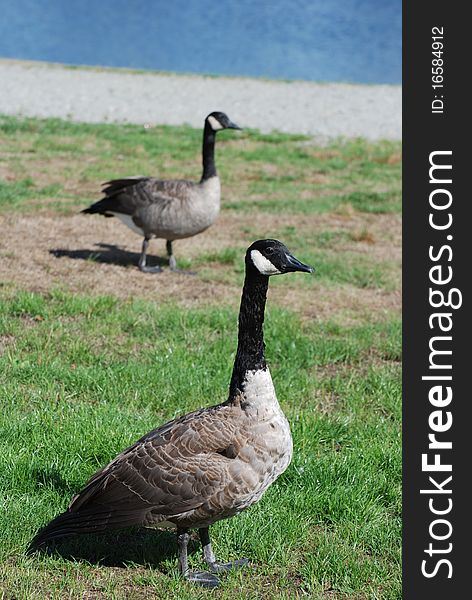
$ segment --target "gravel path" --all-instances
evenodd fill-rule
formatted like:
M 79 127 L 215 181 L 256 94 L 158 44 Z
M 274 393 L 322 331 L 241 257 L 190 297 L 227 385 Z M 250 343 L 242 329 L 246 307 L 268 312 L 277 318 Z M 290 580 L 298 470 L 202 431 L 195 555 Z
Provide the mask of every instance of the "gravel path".
M 341 136 L 350 137 L 361 136 L 370 139 L 401 139 L 401 85 L 357 85 L 351 84 L 273 81 L 245 78 L 210 77 L 153 73 L 137 73 L 115 70 L 72 69 L 57 65 L 0 60 L 0 114 L 64 118 L 85 122 L 121 122 L 163 124 L 189 124 L 199 128 L 205 115 L 214 110 L 222 110 L 243 127 L 257 128 L 263 132 L 275 130 L 312 135 L 320 140 Z

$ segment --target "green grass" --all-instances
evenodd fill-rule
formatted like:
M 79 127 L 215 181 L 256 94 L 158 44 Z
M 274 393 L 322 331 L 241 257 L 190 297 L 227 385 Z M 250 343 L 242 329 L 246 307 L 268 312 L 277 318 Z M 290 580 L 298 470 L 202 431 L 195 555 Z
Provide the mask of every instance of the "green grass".
M 345 285 L 351 285 L 361 289 L 382 290 L 393 290 L 399 288 L 399 273 L 393 275 L 398 264 L 392 259 L 385 259 L 379 260 L 367 255 L 360 255 L 351 251 L 340 252 L 336 242 L 326 240 L 336 238 L 336 234 L 331 231 L 305 236 L 302 240 L 298 235 L 294 236 L 291 244 L 291 236 L 275 235 L 284 240 L 290 248 L 296 248 L 296 254 L 303 256 L 305 261 L 316 268 L 316 278 L 304 278 L 297 282 L 298 287 L 312 289 L 321 282 L 329 288 Z M 179 264 L 186 269 L 198 268 L 206 265 L 205 275 L 212 276 L 211 269 L 214 264 L 233 267 L 230 271 L 225 270 L 221 275 L 221 280 L 230 283 L 242 283 L 244 264 L 241 260 L 241 249 L 229 246 L 220 251 L 204 252 L 193 260 L 180 259 Z M 292 283 L 286 278 L 281 278 L 274 281 L 273 285 L 289 289 Z M 349 241 L 349 235 L 344 232 L 339 236 Z M 321 243 L 316 243 L 319 238 L 323 239 Z
M 34 210 L 51 207 L 64 213 L 76 212 L 78 204 L 98 197 L 99 184 L 103 181 L 125 175 L 148 174 L 164 177 L 199 178 L 201 131 L 187 126 L 178 127 L 162 126 L 147 128 L 135 125 L 99 124 L 79 124 L 53 119 L 40 120 L 0 117 L 1 162 L 7 163 L 12 171 L 15 182 L 0 191 L 0 210 Z M 259 210 L 270 213 L 313 214 L 335 210 L 347 204 L 360 212 L 387 213 L 400 211 L 400 179 L 399 144 L 394 142 L 370 143 L 363 140 L 339 140 L 321 149 L 315 146 L 305 136 L 274 133 L 265 135 L 250 130 L 239 133 L 225 132 L 219 134 L 217 153 L 218 168 L 223 180 L 223 203 L 226 208 L 237 211 Z M 45 201 L 45 187 L 40 180 L 44 178 L 53 179 L 55 202 Z M 33 180 L 24 178 L 29 169 L 40 176 Z M 76 185 L 69 185 L 71 179 L 75 179 Z M 89 189 L 96 189 L 93 197 Z
M 26 292 L 3 296 L 0 325 L 1 357 L 0 485 L 2 490 L 2 549 L 4 587 L 12 586 L 22 598 L 60 597 L 64 585 L 77 597 L 88 587 L 87 578 L 96 579 L 93 559 L 110 564 L 130 563 L 120 576 L 145 589 L 154 587 L 170 597 L 175 590 L 184 598 L 188 587 L 174 579 L 176 554 L 169 551 L 169 534 L 130 532 L 131 547 L 124 532 L 96 540 L 78 546 L 89 561 L 73 563 L 59 557 L 24 557 L 23 552 L 36 529 L 62 510 L 93 472 L 149 429 L 186 411 L 225 400 L 235 346 L 237 313 L 227 308 L 180 310 L 143 301 L 118 302 L 112 297 L 87 298 L 58 293 L 45 296 Z M 225 577 L 219 598 L 248 597 L 236 591 L 241 584 L 255 599 L 267 577 L 281 598 L 297 591 L 315 598 L 330 590 L 336 597 L 399 598 L 400 526 L 400 325 L 395 321 L 348 328 L 326 323 L 302 324 L 294 313 L 269 307 L 266 326 L 267 352 L 278 394 L 291 423 L 295 448 L 294 459 L 288 470 L 257 505 L 244 514 L 213 527 L 214 547 L 226 559 L 239 555 L 249 556 L 256 572 Z M 107 580 L 103 585 L 108 597 L 120 597 L 119 586 Z M 200 566 L 199 552 L 192 555 L 192 563 Z M 151 566 L 168 575 L 160 578 L 152 572 Z M 104 566 L 98 580 L 108 577 Z M 159 551 L 168 553 L 159 561 Z
M 314 277 L 294 275 L 272 279 L 265 325 L 267 355 L 278 396 L 290 422 L 294 440 L 294 458 L 289 468 L 250 511 L 212 526 L 213 546 L 221 560 L 247 556 L 253 567 L 222 577 L 222 587 L 210 594 L 217 600 L 312 598 L 316 600 L 393 600 L 401 598 L 401 325 L 399 318 L 400 265 L 397 251 L 400 207 L 400 147 L 399 143 L 337 140 L 321 148 L 304 136 L 250 131 L 218 133 L 217 162 L 222 181 L 223 201 L 220 245 L 200 248 L 196 240 L 194 254 L 178 257 L 181 268 L 196 269 L 199 287 L 217 291 L 219 285 L 235 289 L 235 303 L 215 303 L 209 294 L 187 306 L 180 296 L 192 290 L 183 283 L 178 296 L 159 295 L 137 288 L 134 299 L 72 293 L 67 287 L 75 272 L 60 280 L 51 279 L 50 292 L 38 293 L 32 285 L 11 281 L 0 283 L 0 597 L 10 600 L 77 599 L 209 598 L 209 592 L 188 585 L 177 577 L 175 541 L 170 533 L 136 529 L 66 541 L 58 554 L 25 556 L 25 551 L 36 530 L 61 511 L 94 471 L 147 431 L 179 415 L 226 399 L 237 336 L 236 303 L 243 277 L 242 249 L 248 240 L 264 237 L 281 238 L 300 259 L 317 267 Z M 100 182 L 119 176 L 141 174 L 197 179 L 199 175 L 201 131 L 185 127 L 143 127 L 0 117 L 0 219 L 33 218 L 39 214 L 65 221 L 97 197 Z M 203 568 L 197 541 L 192 542 L 191 567 Z M 0 260 L 15 260 L 16 247 L 1 249 Z

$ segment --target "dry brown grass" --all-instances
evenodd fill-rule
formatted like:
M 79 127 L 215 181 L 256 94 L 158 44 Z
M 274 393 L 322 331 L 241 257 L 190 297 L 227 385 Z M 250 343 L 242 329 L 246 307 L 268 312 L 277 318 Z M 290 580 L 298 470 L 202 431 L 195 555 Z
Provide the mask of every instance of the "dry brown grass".
M 55 289 L 93 295 L 109 294 L 120 298 L 139 297 L 186 306 L 225 304 L 238 306 L 241 283 L 225 276 L 230 266 L 217 264 L 197 268 L 196 276 L 172 273 L 166 268 L 165 247 L 163 240 L 152 241 L 151 256 L 160 256 L 165 271 L 157 275 L 142 274 L 137 268 L 141 239 L 116 220 L 82 215 L 60 216 L 51 214 L 0 216 L 0 227 L 3 232 L 0 247 L 2 281 L 14 289 L 45 292 Z M 258 237 L 276 237 L 288 227 L 294 227 L 301 236 L 313 231 L 343 230 L 348 232 L 352 240 L 347 239 L 339 246 L 339 250 L 368 255 L 370 260 L 400 260 L 400 218 L 395 215 L 355 214 L 349 217 L 337 214 L 307 215 L 256 214 L 250 218 L 250 232 L 259 232 Z M 368 320 L 372 313 L 388 315 L 400 309 L 400 290 L 358 288 L 348 284 L 328 288 L 319 282 L 310 288 L 273 286 L 270 293 L 276 304 L 290 307 L 307 319 L 333 319 L 346 323 L 356 320 Z M 175 243 L 176 256 L 194 260 L 206 252 L 215 252 L 226 247 L 240 248 L 242 256 L 253 234 L 248 232 L 248 217 L 240 213 L 223 213 L 213 227 L 199 236 Z

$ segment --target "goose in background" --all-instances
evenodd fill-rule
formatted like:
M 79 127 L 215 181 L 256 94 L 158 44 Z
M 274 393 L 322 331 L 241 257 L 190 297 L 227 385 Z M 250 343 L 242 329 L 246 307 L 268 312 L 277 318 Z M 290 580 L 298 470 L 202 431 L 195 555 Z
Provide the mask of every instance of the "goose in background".
M 150 432 L 93 475 L 82 491 L 72 499 L 68 509 L 48 524 L 31 542 L 30 550 L 34 550 L 51 540 L 71 534 L 94 533 L 133 525 L 152 526 L 176 526 L 180 573 L 187 580 L 208 587 L 216 587 L 219 581 L 215 573 L 247 565 L 246 558 L 222 564 L 215 559 L 209 536 L 209 526 L 219 520 L 233 516 L 257 502 L 265 491 L 288 466 L 292 456 L 292 440 L 288 422 L 278 402 L 264 353 L 263 324 L 269 276 L 297 271 L 312 272 L 313 268 L 300 262 L 277 240 L 267 239 L 254 242 L 247 250 L 245 258 L 246 271 L 239 316 L 238 344 L 227 400 L 221 404 L 201 409 L 169 422 Z M 189 571 L 187 555 L 189 532 L 193 527 L 198 529 L 205 559 L 210 571 Z
M 117 217 L 126 225 L 144 238 L 138 265 L 140 270 L 147 273 L 156 273 L 162 271 L 161 266 L 148 266 L 145 261 L 150 238 L 165 238 L 170 270 L 178 271 L 172 245 L 173 241 L 190 237 L 202 232 L 212 225 L 220 211 L 220 182 L 216 169 L 214 155 L 216 132 L 225 129 L 242 129 L 221 112 L 213 112 L 205 118 L 203 133 L 203 170 L 200 183 L 183 180 L 162 180 L 151 177 L 132 177 L 108 181 L 103 187 L 104 198 L 96 202 L 80 212 L 90 214 L 100 214 L 106 217 Z

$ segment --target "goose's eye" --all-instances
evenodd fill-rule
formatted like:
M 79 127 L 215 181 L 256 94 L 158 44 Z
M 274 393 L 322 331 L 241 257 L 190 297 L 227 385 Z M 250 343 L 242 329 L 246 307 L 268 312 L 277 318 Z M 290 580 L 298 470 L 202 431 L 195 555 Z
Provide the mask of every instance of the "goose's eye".
M 268 255 L 272 255 L 274 252 L 274 248 L 272 247 L 268 247 L 266 250 L 266 254 Z

